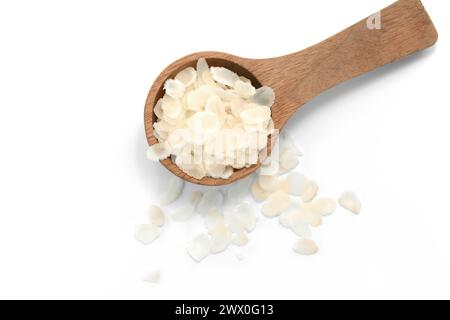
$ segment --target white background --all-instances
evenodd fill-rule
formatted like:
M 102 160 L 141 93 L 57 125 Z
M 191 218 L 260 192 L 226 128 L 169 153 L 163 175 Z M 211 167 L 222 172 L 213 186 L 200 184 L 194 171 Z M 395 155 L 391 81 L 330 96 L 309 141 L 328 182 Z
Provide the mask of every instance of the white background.
M 273 220 L 260 219 L 247 248 L 233 247 L 223 254 L 211 256 L 198 265 L 185 253 L 185 243 L 201 229 L 201 220 L 196 218 L 186 224 L 167 223 L 160 238 L 151 245 L 143 246 L 132 237 L 135 224 L 146 221 L 148 205 L 156 202 L 168 174 L 160 165 L 145 160 L 146 143 L 143 126 L 143 107 L 148 90 L 158 73 L 172 61 L 191 52 L 213 50 L 257 58 L 277 56 L 297 51 L 326 38 L 389 4 L 390 0 L 358 1 L 230 1 L 1 1 L 0 9 L 0 298 L 137 298 L 141 299 L 186 298 L 312 299 L 321 298 L 450 298 L 450 205 L 449 201 L 450 161 L 450 118 L 448 80 L 450 48 L 447 33 L 450 28 L 449 1 L 423 0 L 441 36 L 436 47 L 332 89 L 304 107 L 290 122 L 287 130 L 306 152 L 300 165 L 306 173 L 319 181 L 322 195 L 338 196 L 341 191 L 353 188 L 363 199 L 363 211 L 358 217 L 339 209 L 314 234 L 321 251 L 313 257 L 297 256 L 290 248 L 296 237 Z M 155 268 L 161 271 L 161 283 L 156 285 L 142 282 L 139 278 Z M 246 258 L 239 262 L 234 255 L 242 251 Z M 187 185 L 184 197 L 192 190 L 202 188 Z M 184 201 L 180 199 L 167 213 Z

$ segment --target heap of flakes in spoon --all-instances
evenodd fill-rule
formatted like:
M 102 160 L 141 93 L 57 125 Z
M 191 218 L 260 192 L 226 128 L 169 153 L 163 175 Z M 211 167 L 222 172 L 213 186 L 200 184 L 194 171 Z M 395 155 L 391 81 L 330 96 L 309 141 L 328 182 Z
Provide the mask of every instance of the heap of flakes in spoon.
M 268 219 L 278 218 L 281 225 L 298 236 L 292 247 L 294 252 L 304 255 L 311 255 L 318 252 L 318 246 L 312 239 L 312 229 L 320 226 L 324 218 L 334 213 L 337 206 L 336 201 L 330 197 L 318 197 L 319 189 L 317 182 L 301 173 L 294 171 L 298 164 L 302 153 L 289 137 L 279 136 L 271 154 L 262 165 L 260 170 L 249 177 L 238 181 L 231 185 L 227 192 L 215 189 L 193 192 L 188 203 L 180 206 L 173 213 L 169 215 L 172 220 L 180 222 L 185 221 L 198 214 L 204 221 L 205 231 L 187 242 L 187 252 L 195 261 L 199 262 L 211 254 L 217 254 L 227 249 L 230 245 L 245 246 L 249 240 L 249 234 L 255 229 L 257 222 L 256 203 L 261 203 L 261 214 Z M 138 240 L 145 244 L 153 242 L 159 235 L 165 219 L 163 210 L 156 206 L 150 208 L 149 223 L 137 226 L 135 235 Z M 176 201 L 183 191 L 184 181 L 173 175 L 165 192 L 161 196 L 159 205 L 164 206 Z M 355 214 L 359 214 L 361 209 L 361 203 L 355 192 L 347 191 L 341 194 L 338 200 L 340 206 Z M 224 209 L 224 201 L 234 204 L 231 209 Z M 244 202 L 250 193 L 255 203 Z
M 153 109 L 157 119 L 153 126 L 153 134 L 159 141 L 148 149 L 147 155 L 149 159 L 156 161 L 165 159 L 171 156 L 175 164 L 183 171 L 197 180 L 207 176 L 215 178 L 227 179 L 232 175 L 235 169 L 240 169 L 257 164 L 260 151 L 266 148 L 268 136 L 274 133 L 274 124 L 271 117 L 271 107 L 274 102 L 275 96 L 274 91 L 268 87 L 255 88 L 249 79 L 238 75 L 232 71 L 222 67 L 209 67 L 204 58 L 198 60 L 197 69 L 190 67 L 179 72 L 174 79 L 168 79 L 164 85 L 165 94 L 156 104 Z

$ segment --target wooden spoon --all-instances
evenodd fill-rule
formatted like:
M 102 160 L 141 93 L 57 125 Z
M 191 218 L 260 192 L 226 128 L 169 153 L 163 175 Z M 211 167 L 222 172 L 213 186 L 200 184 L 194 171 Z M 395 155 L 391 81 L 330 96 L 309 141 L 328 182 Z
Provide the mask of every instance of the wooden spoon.
M 198 59 L 204 57 L 210 66 L 222 66 L 250 79 L 255 86 L 265 85 L 274 89 L 276 97 L 272 112 L 275 128 L 281 130 L 293 114 L 306 103 L 326 90 L 336 85 L 431 46 L 438 40 L 438 34 L 428 14 L 419 0 L 400 0 L 381 11 L 380 15 L 381 29 L 371 28 L 372 17 L 365 19 L 328 39 L 302 51 L 281 57 L 266 59 L 249 59 L 218 52 L 203 52 L 191 54 L 172 63 L 158 76 L 151 88 L 146 101 L 144 117 L 147 140 L 150 145 L 158 143 L 153 133 L 153 124 L 156 120 L 152 107 L 163 95 L 163 86 L 166 79 L 172 78 L 180 71 L 188 67 L 195 67 Z M 229 179 L 216 179 L 208 177 L 198 180 L 186 174 L 168 158 L 161 161 L 164 166 L 177 176 L 192 183 L 207 185 L 226 185 L 247 176 L 259 168 L 259 164 L 235 171 Z

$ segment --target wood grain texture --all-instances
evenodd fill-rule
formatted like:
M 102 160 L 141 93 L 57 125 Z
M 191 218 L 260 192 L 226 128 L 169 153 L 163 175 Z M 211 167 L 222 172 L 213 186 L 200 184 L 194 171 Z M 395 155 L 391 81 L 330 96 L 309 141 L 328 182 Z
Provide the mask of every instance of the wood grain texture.
M 366 18 L 332 37 L 302 51 L 280 57 L 265 59 L 247 59 L 220 52 L 202 52 L 191 54 L 176 61 L 170 65 L 158 76 L 149 92 L 145 105 L 144 120 L 147 139 L 150 145 L 158 142 L 153 134 L 153 123 L 156 119 L 152 107 L 163 94 L 163 85 L 166 79 L 173 77 L 180 71 L 189 66 L 195 67 L 197 60 L 202 57 L 206 59 L 209 65 L 226 67 L 241 75 L 248 77 L 255 86 L 265 85 L 273 88 L 276 95 L 275 103 L 271 110 L 276 129 L 281 130 L 294 113 L 306 103 L 330 88 L 353 78 L 432 46 L 438 40 L 438 34 L 428 14 L 419 0 L 400 0 L 381 11 L 381 29 L 368 29 Z M 221 185 L 228 184 L 247 176 L 259 168 L 259 165 L 238 170 L 227 180 L 206 177 L 200 180 L 192 178 L 179 169 L 170 159 L 164 159 L 161 163 L 173 173 L 183 179 L 193 183 L 205 185 Z

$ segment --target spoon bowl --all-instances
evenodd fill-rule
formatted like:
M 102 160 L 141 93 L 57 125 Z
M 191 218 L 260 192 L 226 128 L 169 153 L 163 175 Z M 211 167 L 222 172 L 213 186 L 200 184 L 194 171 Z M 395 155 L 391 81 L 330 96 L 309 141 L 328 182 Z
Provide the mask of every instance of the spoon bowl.
M 399 0 L 381 11 L 361 21 L 328 39 L 299 52 L 280 57 L 264 59 L 248 59 L 221 52 L 199 52 L 184 57 L 170 64 L 157 78 L 150 89 L 145 105 L 144 117 L 146 136 L 150 146 L 158 142 L 153 133 L 153 124 L 157 120 L 152 108 L 164 94 L 163 89 L 165 81 L 187 67 L 195 67 L 199 58 L 205 58 L 209 66 L 224 67 L 251 80 L 252 84 L 257 88 L 263 85 L 271 87 L 275 93 L 275 101 L 272 107 L 272 118 L 276 129 L 280 131 L 295 112 L 309 101 L 328 89 L 353 78 L 432 46 L 438 40 L 438 34 L 427 12 L 419 0 Z M 179 177 L 193 183 L 214 186 L 230 184 L 251 174 L 259 168 L 260 164 L 237 170 L 227 179 L 219 179 L 208 177 L 196 179 L 183 172 L 171 159 L 167 158 L 161 161 L 166 168 Z M 269 154 L 272 139 L 269 139 L 267 150 Z

